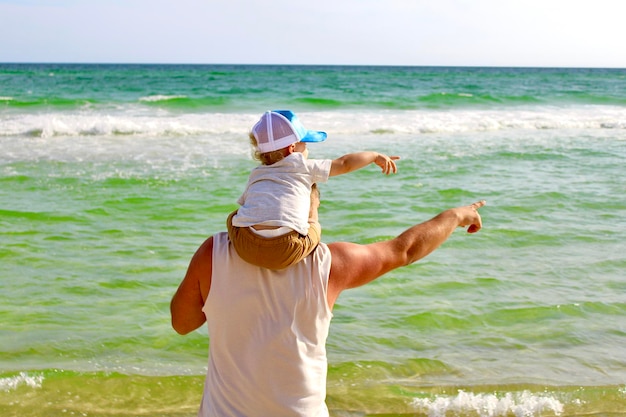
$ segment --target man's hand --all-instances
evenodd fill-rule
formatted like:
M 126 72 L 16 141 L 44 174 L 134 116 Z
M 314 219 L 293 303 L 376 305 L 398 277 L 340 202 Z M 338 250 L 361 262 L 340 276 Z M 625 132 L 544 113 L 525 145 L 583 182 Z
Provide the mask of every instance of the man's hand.
M 482 221 L 480 216 L 477 210 L 482 207 L 486 204 L 486 200 L 481 200 L 470 205 L 461 207 L 454 209 L 456 215 L 459 220 L 459 227 L 464 227 L 469 226 L 467 230 L 468 233 L 475 233 L 479 231 L 482 227 Z

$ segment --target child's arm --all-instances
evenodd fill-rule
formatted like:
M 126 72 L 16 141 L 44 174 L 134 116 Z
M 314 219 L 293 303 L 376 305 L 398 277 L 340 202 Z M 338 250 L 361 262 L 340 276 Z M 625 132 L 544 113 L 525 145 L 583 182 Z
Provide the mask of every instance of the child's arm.
M 329 177 L 345 174 L 362 168 L 372 163 L 374 163 L 379 166 L 384 174 L 397 173 L 397 167 L 394 161 L 400 159 L 398 156 L 391 156 L 391 157 L 375 152 L 365 151 L 345 155 L 332 161 Z

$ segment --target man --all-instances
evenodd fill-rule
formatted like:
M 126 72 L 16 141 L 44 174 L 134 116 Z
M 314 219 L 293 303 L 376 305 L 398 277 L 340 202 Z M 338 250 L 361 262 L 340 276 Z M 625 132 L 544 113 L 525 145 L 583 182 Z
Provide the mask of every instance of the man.
M 457 227 L 468 227 L 468 233 L 475 233 L 483 226 L 477 210 L 486 203 L 481 201 L 471 205 L 447 210 L 427 221 L 412 227 L 393 239 L 364 245 L 344 242 L 320 244 L 314 252 L 302 261 L 284 270 L 270 270 L 249 264 L 239 258 L 224 231 L 207 239 L 195 253 L 184 278 L 171 302 L 172 327 L 180 334 L 187 334 L 207 322 L 210 336 L 209 364 L 199 417 L 278 417 L 282 416 L 327 417 L 328 411 L 325 404 L 327 365 L 325 345 L 334 304 L 343 290 L 364 285 L 392 270 L 412 263 L 426 256 L 440 246 Z M 319 203 L 319 194 L 313 189 L 311 212 L 315 216 Z

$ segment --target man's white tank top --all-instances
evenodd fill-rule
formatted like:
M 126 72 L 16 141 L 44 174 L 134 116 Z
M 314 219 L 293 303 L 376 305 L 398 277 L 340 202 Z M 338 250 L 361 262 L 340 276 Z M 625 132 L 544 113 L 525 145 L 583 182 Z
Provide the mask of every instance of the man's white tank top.
M 321 243 L 311 255 L 297 264 L 279 271 L 259 268 L 240 259 L 229 240 L 227 233 L 218 233 L 213 239 L 212 278 L 209 295 L 203 308 L 209 328 L 209 363 L 199 417 L 278 417 L 285 416 L 328 417 L 328 411 L 325 402 L 327 369 L 326 344 L 332 313 L 327 303 L 327 286 L 331 263 L 331 255 L 327 246 Z

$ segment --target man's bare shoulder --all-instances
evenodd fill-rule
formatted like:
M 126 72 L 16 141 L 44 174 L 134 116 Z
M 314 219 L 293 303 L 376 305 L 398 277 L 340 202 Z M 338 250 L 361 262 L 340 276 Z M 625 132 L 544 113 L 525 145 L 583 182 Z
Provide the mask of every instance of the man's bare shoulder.
M 365 245 L 347 242 L 336 242 L 328 244 L 332 259 L 329 281 L 329 304 L 335 301 L 338 296 L 343 290 L 358 287 L 364 285 L 380 276 L 385 272 L 383 259 L 384 245 L 371 244 Z
M 206 300 L 210 289 L 212 274 L 212 267 L 213 253 L 214 239 L 212 235 L 204 241 L 198 250 L 200 266 L 200 272 L 201 276 L 198 279 L 203 300 Z
M 212 257 L 213 244 L 214 238 L 213 236 L 210 236 L 202 243 L 198 249 L 197 253 L 201 253 L 202 255 L 207 256 Z

